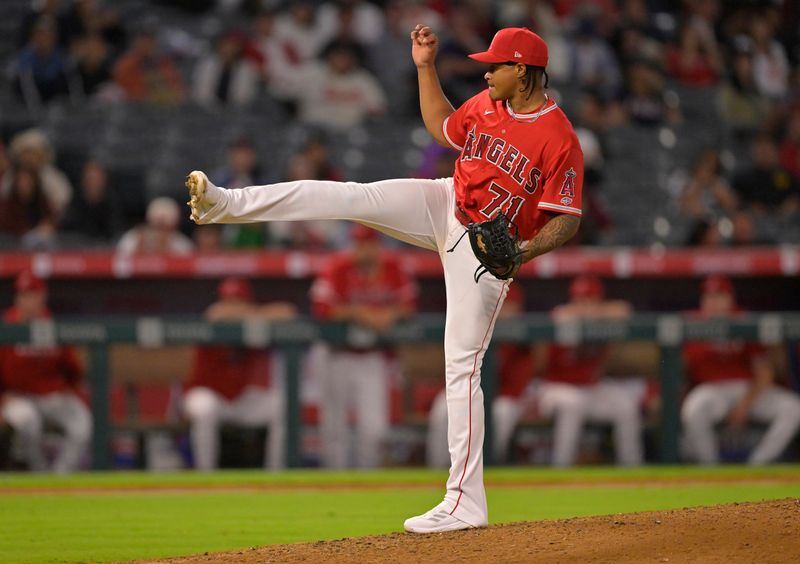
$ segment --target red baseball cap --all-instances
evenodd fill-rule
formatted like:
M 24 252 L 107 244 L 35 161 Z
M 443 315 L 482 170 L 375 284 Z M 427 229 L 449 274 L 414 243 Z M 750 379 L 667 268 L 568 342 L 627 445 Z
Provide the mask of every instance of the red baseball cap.
M 15 280 L 15 290 L 18 292 L 42 292 L 46 291 L 46 286 L 45 281 L 35 276 L 31 271 L 27 270 L 20 273 Z
M 570 285 L 569 292 L 571 298 L 602 298 L 604 295 L 604 288 L 600 279 L 594 276 L 584 275 L 575 278 Z
M 540 36 L 526 28 L 505 28 L 498 31 L 495 35 L 488 50 L 483 52 L 468 55 L 475 60 L 486 63 L 497 63 L 516 62 L 539 67 L 546 67 L 548 60 L 548 48 L 545 42 Z
M 219 285 L 217 291 L 219 299 L 226 299 L 237 298 L 246 301 L 253 301 L 253 292 L 251 284 L 245 279 L 234 277 L 229 277 L 222 280 Z
M 352 228 L 351 233 L 351 237 L 353 241 L 375 241 L 379 240 L 380 236 L 379 232 L 376 230 L 368 227 L 361 224 L 355 223 Z
M 721 293 L 733 295 L 734 291 L 732 283 L 728 277 L 721 275 L 711 275 L 705 279 L 702 285 L 702 293 Z

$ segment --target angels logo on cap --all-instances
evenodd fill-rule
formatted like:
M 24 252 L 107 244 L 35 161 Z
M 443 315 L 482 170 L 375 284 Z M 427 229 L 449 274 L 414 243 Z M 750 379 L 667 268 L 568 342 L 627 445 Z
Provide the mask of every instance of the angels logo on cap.
M 472 54 L 468 56 L 475 60 L 486 63 L 493 64 L 517 61 L 529 66 L 546 67 L 548 62 L 548 48 L 544 40 L 537 34 L 525 28 L 504 28 L 496 33 L 487 51 Z

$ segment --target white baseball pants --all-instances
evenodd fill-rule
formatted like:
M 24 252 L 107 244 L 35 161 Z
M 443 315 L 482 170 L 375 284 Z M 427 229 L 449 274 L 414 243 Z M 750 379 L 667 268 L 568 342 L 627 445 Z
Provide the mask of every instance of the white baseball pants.
M 581 431 L 585 422 L 592 421 L 612 424 L 617 462 L 625 466 L 636 466 L 642 464 L 642 429 L 639 402 L 642 395 L 623 383 L 603 382 L 590 386 L 578 386 L 564 383 L 544 381 L 537 389 L 540 412 L 546 417 L 554 419 L 554 440 L 552 462 L 554 466 L 564 467 L 573 465 L 576 461 Z
M 183 409 L 190 422 L 190 439 L 196 470 L 211 470 L 217 468 L 219 455 L 219 428 L 222 423 L 231 423 L 247 427 L 268 426 L 264 466 L 273 469 L 279 469 L 285 465 L 285 424 L 284 403 L 279 390 L 254 387 L 247 388 L 237 398 L 230 400 L 208 388 L 196 387 L 187 391 L 183 399 Z
M 2 401 L 2 418 L 11 426 L 22 446 L 24 459 L 33 471 L 45 471 L 48 467 L 43 448 L 44 423 L 48 422 L 62 429 L 65 432 L 52 468 L 55 472 L 64 473 L 77 470 L 89 444 L 92 433 L 92 420 L 90 411 L 76 395 L 69 393 L 54 393 L 42 396 L 21 395 L 9 395 Z
M 496 318 L 507 293 L 508 283 L 486 275 L 476 284 L 472 276 L 479 264 L 472 251 L 468 239 L 456 244 L 466 231 L 456 218 L 453 179 L 397 179 L 365 184 L 352 182 L 301 181 L 249 187 L 239 190 L 221 191 L 219 201 L 199 217 L 199 223 L 244 223 L 277 220 L 307 220 L 330 219 L 352 220 L 367 225 L 402 241 L 438 252 L 443 264 L 447 302 L 445 341 L 448 441 L 451 463 L 444 505 L 458 519 L 475 526 L 484 526 L 488 521 L 483 475 L 484 410 L 480 378 L 481 364 L 493 330 Z
M 718 446 L 715 435 L 715 425 L 723 420 L 727 415 L 745 396 L 749 385 L 748 381 L 728 381 L 702 384 L 694 388 L 687 396 L 682 407 L 681 416 L 686 440 L 696 460 L 702 464 L 711 465 L 719 462 Z M 767 431 L 749 457 L 748 464 L 761 465 L 777 460 L 800 427 L 800 398 L 790 391 L 777 387 L 770 387 L 762 392 L 753 402 L 750 412 L 752 420 L 769 423 Z
M 436 468 L 447 468 L 450 463 L 450 458 L 447 448 L 447 407 L 446 394 L 442 392 L 436 396 L 429 413 L 426 446 L 426 459 L 428 466 Z M 494 433 L 493 452 L 495 463 L 502 463 L 507 460 L 509 446 L 521 413 L 520 400 L 509 397 L 501 396 L 495 399 L 492 404 L 492 420 Z
M 385 355 L 379 351 L 361 353 L 330 351 L 324 372 L 321 376 L 321 395 L 320 399 L 321 417 L 322 462 L 328 468 L 342 469 L 352 465 L 361 468 L 374 468 L 380 466 L 382 445 L 389 427 L 389 392 L 390 378 L 389 367 Z M 355 416 L 355 446 L 352 459 L 350 455 L 350 433 L 349 416 L 352 410 Z

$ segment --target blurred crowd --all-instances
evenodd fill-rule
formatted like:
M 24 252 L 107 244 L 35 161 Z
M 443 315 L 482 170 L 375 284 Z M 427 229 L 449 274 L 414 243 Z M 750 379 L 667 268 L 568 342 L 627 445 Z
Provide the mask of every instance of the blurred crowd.
M 694 245 L 750 245 L 792 242 L 795 232 L 780 228 L 800 220 L 800 8 L 789 0 L 519 0 L 309 1 L 253 0 L 155 1 L 136 19 L 122 17 L 129 3 L 94 0 L 34 0 L 20 22 L 15 55 L 6 63 L 7 100 L 37 115 L 53 106 L 76 107 L 138 104 L 170 107 L 196 105 L 211 111 L 265 104 L 281 108 L 311 132 L 297 152 L 277 169 L 266 169 L 256 139 L 241 136 L 218 148 L 222 167 L 211 178 L 219 185 L 233 187 L 301 178 L 342 178 L 341 165 L 330 158 L 331 137 L 378 118 L 387 125 L 418 121 L 415 74 L 409 53 L 409 31 L 418 21 L 430 24 L 441 36 L 439 70 L 445 91 L 455 105 L 483 87 L 483 66 L 465 55 L 485 49 L 498 27 L 526 26 L 541 34 L 550 46 L 550 89 L 573 121 L 586 156 L 586 219 L 578 241 L 584 244 L 615 243 L 614 230 L 631 218 L 619 212 L 619 178 L 606 172 L 641 148 L 634 144 L 610 151 L 611 137 L 622 128 L 670 128 L 719 132 L 705 147 L 672 164 L 668 178 L 641 178 L 640 194 L 655 184 L 669 194 L 668 212 L 686 220 L 686 234 L 672 243 Z M 156 194 L 146 211 L 126 209 L 103 160 L 89 155 L 81 170 L 60 171 L 58 153 L 41 127 L 23 131 L 4 130 L 0 146 L 0 237 L 5 245 L 39 249 L 78 246 L 120 246 L 126 252 L 149 251 L 187 252 L 207 246 L 340 249 L 348 237 L 342 226 L 313 224 L 227 228 L 217 235 L 195 234 L 185 221 L 171 221 L 170 205 Z M 420 176 L 450 174 L 454 154 L 431 147 L 407 174 Z M 695 116 L 686 111 L 689 100 L 702 100 L 712 115 Z

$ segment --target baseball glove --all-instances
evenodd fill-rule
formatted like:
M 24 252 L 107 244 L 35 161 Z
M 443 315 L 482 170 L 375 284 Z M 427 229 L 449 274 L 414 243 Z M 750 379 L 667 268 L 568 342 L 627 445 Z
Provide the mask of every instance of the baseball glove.
M 512 278 L 518 271 L 522 263 L 523 252 L 520 247 L 516 226 L 511 222 L 505 214 L 499 213 L 492 219 L 482 222 L 469 224 L 467 228 L 470 242 L 474 253 L 481 265 L 476 270 L 474 277 L 476 284 L 482 275 L 488 272 L 500 280 L 506 280 Z

